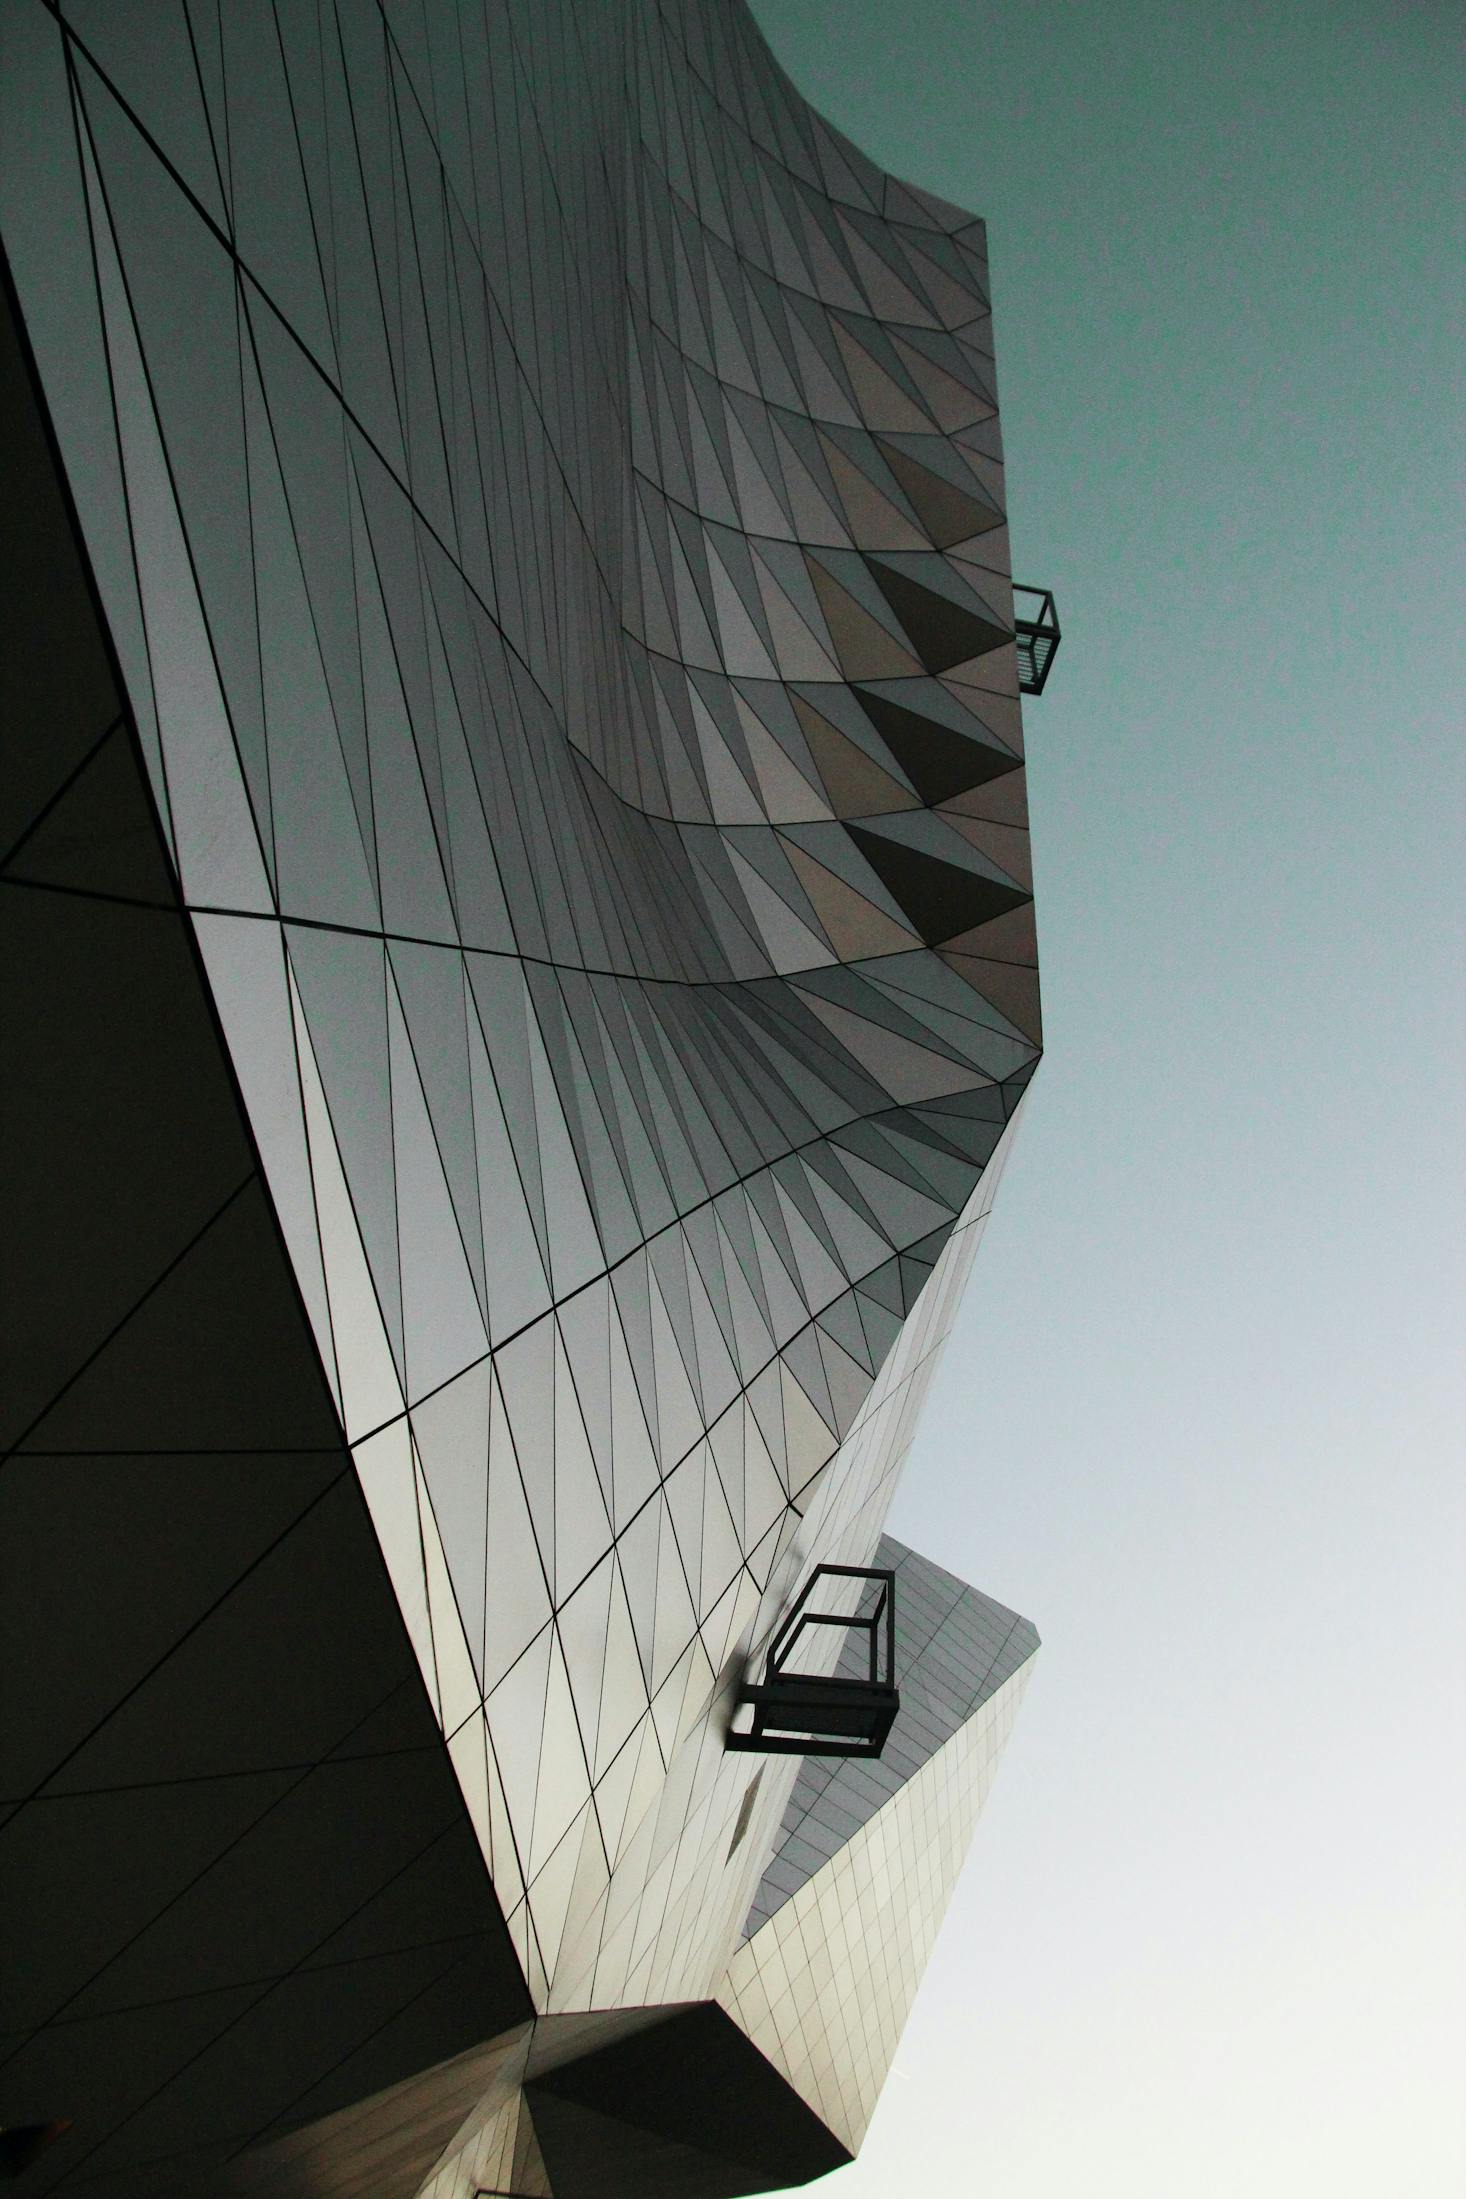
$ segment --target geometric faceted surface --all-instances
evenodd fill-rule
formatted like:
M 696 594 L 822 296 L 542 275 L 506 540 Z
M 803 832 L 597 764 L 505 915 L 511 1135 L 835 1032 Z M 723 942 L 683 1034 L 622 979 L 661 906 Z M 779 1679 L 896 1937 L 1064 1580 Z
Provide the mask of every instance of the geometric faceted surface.
M 0 1812 L 27 1949 L 0 2056 L 0 2121 L 73 2124 L 28 2174 L 44 2190 L 244 2189 L 507 2190 L 751 2191 L 820 2172 L 857 2143 L 1034 1642 L 1023 1623 L 901 1552 L 903 1721 L 864 1784 L 725 1750 L 733 1698 L 817 1562 L 868 1566 L 1040 1052 L 1039 1002 L 1003 477 L 982 224 L 879 171 L 798 97 L 740 6 L 699 0 L 382 0 L 380 5 L 2 0 L 0 218 L 15 314 L 15 602 L 25 602 L 0 842 L 25 1086 L 13 1156 L 17 1318 L 4 1403 L 22 1683 Z M 709 2094 L 697 2129 L 663 2104 L 691 2083 Z
M 1025 1663 L 739 1948 L 718 1996 L 743 2031 L 852 2154 L 861 2144 L 1030 1673 Z
M 7 492 L 0 521 L 11 643 L 0 670 L 7 738 L 0 749 L 0 965 L 4 976 L 4 1456 L 0 1477 L 0 2126 L 69 2125 L 25 2173 L 25 2188 L 151 2195 L 184 2178 L 214 2190 L 229 2155 L 276 2129 L 340 2109 L 527 2018 L 528 1995 L 385 1568 L 228 1066 L 6 300 L 0 319 L 0 413 Z M 451 2136 L 462 2111 L 427 2127 L 419 2177 Z
M 396 2165 L 379 2138 L 389 2128 L 405 2133 L 410 2148 L 420 2122 L 451 2101 L 467 2112 L 423 2192 L 423 2199 L 470 2199 L 470 2195 L 508 2193 L 519 2199 L 555 2199 L 555 2194 L 589 2192 L 601 2199 L 724 2199 L 768 2189 L 775 2181 L 802 2183 L 849 2159 L 848 2151 L 722 2008 L 704 2005 L 549 2018 L 521 2027 L 397 2090 L 258 2151 L 233 2165 L 225 2188 L 238 2199 L 279 2193 L 288 2199 L 320 2199 L 360 2188 L 360 2163 L 369 2155 L 379 2176 Z
M 873 1563 L 894 1572 L 896 1619 L 895 1672 L 902 1703 L 882 1756 L 872 1761 L 806 1758 L 800 1767 L 770 1860 L 744 1928 L 750 1937 L 825 1863 L 829 1861 L 1035 1653 L 1040 1643 L 1032 1623 L 977 1592 L 893 1538 L 882 1535 Z M 863 1674 L 863 1638 L 851 1635 L 836 1668 L 854 1678 Z

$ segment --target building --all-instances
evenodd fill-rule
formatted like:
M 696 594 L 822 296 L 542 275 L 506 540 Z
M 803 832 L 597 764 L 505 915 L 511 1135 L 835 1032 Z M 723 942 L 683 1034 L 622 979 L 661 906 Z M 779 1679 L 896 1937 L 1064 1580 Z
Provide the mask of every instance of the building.
M 4 246 L 8 720 L 3 762 L 9 1304 L 0 1529 L 6 1656 L 0 1834 L 8 1957 L 0 1987 L 0 2158 L 34 2193 L 716 2197 L 807 2181 L 858 2146 L 1037 1645 L 1029 1625 L 882 1536 L 886 1510 L 1040 1050 L 1017 663 L 981 224 L 877 170 L 798 98 L 742 9 L 719 0 L 277 0 L 4 0 L 0 188 Z M 729 1747 L 777 1629 L 824 1564 L 888 1573 L 900 1712 L 879 1759 Z M 863 1603 L 846 1603 L 809 1671 L 859 1692 Z

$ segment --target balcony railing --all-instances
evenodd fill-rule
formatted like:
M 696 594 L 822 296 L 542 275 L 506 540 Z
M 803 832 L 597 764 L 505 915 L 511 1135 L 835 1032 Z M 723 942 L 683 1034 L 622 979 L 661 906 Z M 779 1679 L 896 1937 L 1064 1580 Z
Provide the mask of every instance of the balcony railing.
M 738 1693 L 735 1717 L 745 1705 L 753 1710 L 751 1726 L 727 1733 L 728 1749 L 828 1757 L 880 1757 L 899 1708 L 900 1696 L 894 1682 L 894 1574 L 888 1570 L 822 1564 L 817 1567 L 771 1642 L 760 1684 L 745 1682 Z M 791 1661 L 806 1628 L 832 1626 L 866 1637 L 866 1652 L 855 1669 L 829 1676 L 793 1670 Z M 807 1606 L 818 1585 L 837 1580 L 857 1581 L 878 1591 L 867 1609 L 863 1591 L 854 1612 L 814 1611 Z M 854 1663 L 847 1646 L 839 1662 L 848 1667 Z
M 1052 592 L 1015 583 L 1013 587 L 1020 692 L 1030 695 L 1041 695 L 1060 643 L 1061 635 Z

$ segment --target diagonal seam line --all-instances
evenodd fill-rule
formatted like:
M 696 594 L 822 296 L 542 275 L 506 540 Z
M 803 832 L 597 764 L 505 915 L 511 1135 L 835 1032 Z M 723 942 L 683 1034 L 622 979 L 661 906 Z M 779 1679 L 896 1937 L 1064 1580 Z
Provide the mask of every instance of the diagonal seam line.
M 40 1799 L 63 1800 L 66 1796 L 46 1796 L 44 1791 L 74 1758 L 82 1752 L 103 1728 L 213 1616 L 226 1600 L 262 1565 L 326 1497 L 352 1476 L 350 1464 L 346 1463 L 289 1524 L 275 1537 L 183 1632 L 179 1634 L 140 1677 L 51 1768 L 21 1801 L 21 1805 Z
M 377 2025 L 363 2037 L 357 2040 L 352 2047 L 325 2071 L 317 2081 L 321 2083 L 327 2082 L 331 2076 L 347 2062 L 370 2045 L 372 2041 L 398 2021 L 419 2002 L 435 1991 L 457 1968 L 461 1967 L 464 1957 L 459 1954 L 405 2000 L 389 2011 Z M 280 2111 L 280 2115 L 274 2118 L 235 2149 L 229 2158 L 236 2159 L 253 2147 L 260 2144 L 268 2135 L 282 2116 L 289 2113 L 292 2102 Z M 192 2066 L 192 2061 L 198 2060 L 232 2030 L 241 2021 L 268 1997 L 268 1991 L 230 2023 L 222 2033 L 188 2063 L 183 2065 L 185 2069 Z M 145 2101 L 135 2113 L 139 2113 L 152 2102 Z M 181 2069 L 169 2082 L 176 2081 L 176 2076 L 182 2074 Z M 297 1973 L 293 1971 L 285 1974 L 289 1977 Z M 293 2134 L 287 2131 L 280 2136 L 288 2136 Z M 307 2095 L 297 2095 L 297 2101 Z M 127 2127 L 124 2122 L 118 2129 Z M 433 1944 L 456 1944 L 450 1942 Z M 151 2098 L 159 2097 L 156 2092 Z M 165 2086 L 158 2089 L 165 2090 Z
M 251 1168 L 247 1175 L 234 1187 L 194 1234 L 177 1252 L 52 1395 L 43 1407 L 6 1447 L 0 1463 L 19 1452 L 33 1430 L 40 1426 L 127 1325 L 156 1293 L 235 1202 L 259 1177 L 258 1169 Z
M 125 713 L 118 712 L 89 746 L 81 758 L 0 859 L 0 872 L 15 861 L 30 840 L 69 793 L 111 737 L 125 721 Z
M 80 886 L 55 880 L 2 875 L 0 879 L 0 886 L 11 889 L 54 894 L 177 917 L 180 912 L 176 901 L 154 900 L 88 886 Z
M 321 1761 L 297 1767 L 297 1774 L 286 1788 L 266 1803 L 223 1847 L 180 1886 L 176 1887 L 148 1919 L 120 1945 L 113 1949 L 102 1963 L 34 2028 L 38 2030 L 66 2020 L 65 2011 L 102 1979 L 113 1965 L 121 1959 L 239 1847 L 270 1817 L 287 1804 L 313 1774 L 328 1764 L 337 1761 L 352 1762 L 358 1759 L 337 1759 L 336 1752 L 357 1731 L 379 1712 L 398 1690 L 394 1687 L 360 1716 Z M 349 1924 L 376 1898 L 449 1834 L 452 1829 L 451 1824 L 442 1828 L 395 1872 L 363 1898 L 351 1912 L 332 1926 L 288 1971 L 270 1974 L 266 1979 L 247 1979 L 233 1983 L 275 1985 L 283 1977 L 304 1966 L 308 1959 Z M 172 2000 L 194 1996 L 169 1995 L 157 2002 L 133 2004 L 126 2011 L 101 2011 L 97 2013 L 127 2013 L 138 2007 L 168 2005 Z M 308 1505 L 285 1532 L 287 1536 L 308 1514 L 313 1507 Z M 222 1985 L 203 1989 L 207 1991 L 228 1989 Z M 62 1801 L 72 1799 L 69 1794 L 63 1797 L 47 1798 Z M 417 1753 L 399 1750 L 393 1754 Z M 232 1588 L 224 1593 L 226 1597 L 234 1592 Z M 85 2016 L 70 2021 L 85 2021 Z
M 298 1964 L 279 1979 L 272 1980 L 218 2033 L 204 2044 L 123 2118 L 75 2165 L 78 2169 L 110 2140 L 142 2114 L 189 2069 L 202 2060 L 225 2038 L 262 2005 L 283 1978 L 297 1974 Z M 433 1990 L 463 1959 L 458 1956 L 405 2001 L 400 2004 L 324 2073 L 326 2077 L 400 2017 L 411 2007 Z
M 180 1788 L 216 1785 L 240 1777 L 277 1775 L 282 1777 L 318 1768 L 316 1759 L 262 1763 L 252 1772 L 205 1772 L 180 1774 L 164 1778 L 111 1782 L 97 1787 L 69 1787 L 56 1796 L 12 1797 L 0 1803 L 0 1807 L 26 1808 L 32 1800 L 66 1802 L 132 1793 L 173 1791 Z M 436 1733 L 432 1739 L 391 1748 L 363 1750 L 340 1761 L 375 1762 L 406 1756 L 423 1756 L 435 1752 L 443 1737 Z M 384 1708 L 401 1691 L 400 1687 L 391 1689 L 369 1716 Z M 319 1761 L 335 1761 L 334 1755 Z
M 155 1999 L 130 2002 L 123 2007 L 103 2012 L 106 2016 L 132 2016 L 153 2010 L 177 2007 L 208 1999 L 221 1992 L 237 1992 L 259 1987 L 272 1988 L 294 1972 L 284 1971 L 241 1979 L 231 1985 L 197 1988 Z M 388 1954 L 428 1951 L 445 1947 L 460 1947 L 488 1936 L 482 1929 L 447 1934 L 403 1944 L 400 1948 L 388 1950 Z M 324 1975 L 349 1969 L 361 1961 L 372 1962 L 383 1958 L 369 1955 L 312 1963 L 308 1975 Z M 56 2027 L 64 2031 L 98 2020 L 95 2015 L 59 2018 Z

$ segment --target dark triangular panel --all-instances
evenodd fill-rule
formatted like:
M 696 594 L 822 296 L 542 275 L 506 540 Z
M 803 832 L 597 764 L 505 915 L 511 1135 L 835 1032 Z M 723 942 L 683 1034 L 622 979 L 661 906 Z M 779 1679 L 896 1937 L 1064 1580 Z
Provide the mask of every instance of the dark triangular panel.
M 886 439 L 878 439 L 882 452 L 936 546 L 941 549 L 1004 524 L 1004 515 L 986 502 L 957 487 Z
M 865 562 L 928 672 L 937 673 L 1010 642 L 1012 633 L 964 604 L 927 586 L 884 561 L 870 558 Z
M 862 706 L 924 802 L 934 805 L 1019 767 L 1022 759 L 962 734 L 864 687 L 858 689 Z
M 844 2163 L 850 2156 L 814 2114 L 782 2081 L 721 2008 L 703 2003 L 531 2080 L 526 2088 L 552 2186 L 574 2192 L 595 2189 L 606 2199 L 730 2199 L 769 2188 L 772 2178 L 797 2185 Z
M 1031 897 L 1018 889 L 897 842 L 863 826 L 851 824 L 847 830 L 924 940 L 933 945 L 1026 903 Z

